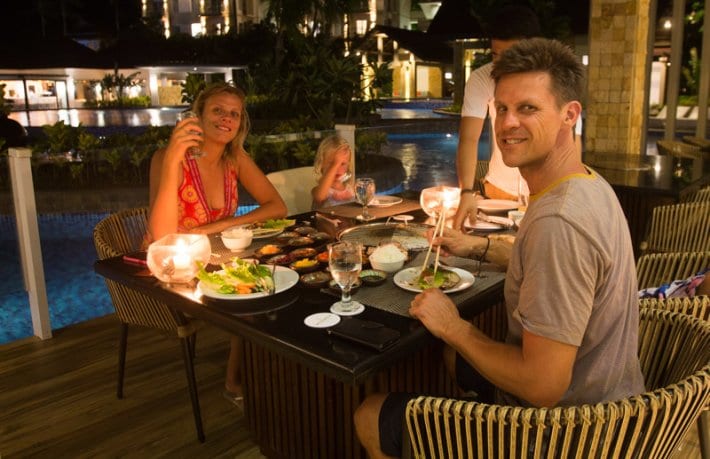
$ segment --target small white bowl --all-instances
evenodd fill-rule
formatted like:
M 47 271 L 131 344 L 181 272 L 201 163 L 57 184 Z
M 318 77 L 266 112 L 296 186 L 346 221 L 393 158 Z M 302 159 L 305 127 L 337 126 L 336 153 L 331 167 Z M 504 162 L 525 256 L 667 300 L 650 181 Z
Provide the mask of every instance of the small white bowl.
M 246 249 L 251 244 L 253 237 L 253 233 L 250 229 L 239 227 L 234 227 L 226 230 L 221 233 L 221 238 L 225 247 L 233 251 L 238 251 Z
M 370 263 L 373 269 L 384 271 L 388 273 L 392 273 L 401 270 L 407 258 L 407 254 L 400 248 L 392 244 L 385 244 L 376 248 L 369 256 Z
M 405 261 L 404 259 L 397 261 L 386 261 L 388 262 L 377 261 L 376 259 L 370 258 L 369 260 L 371 265 L 373 269 L 384 271 L 388 273 L 392 273 L 401 270 L 403 266 Z

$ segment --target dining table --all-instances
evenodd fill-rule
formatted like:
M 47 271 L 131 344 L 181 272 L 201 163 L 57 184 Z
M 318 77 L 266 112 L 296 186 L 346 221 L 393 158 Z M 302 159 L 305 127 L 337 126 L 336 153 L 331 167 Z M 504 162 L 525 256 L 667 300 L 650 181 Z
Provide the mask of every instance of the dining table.
M 441 356 L 442 344 L 417 320 L 408 315 L 409 305 L 417 292 L 406 288 L 390 273 L 383 284 L 374 286 L 362 285 L 353 292 L 353 299 L 365 305 L 365 311 L 352 318 L 343 316 L 340 321 L 368 328 L 387 330 L 396 338 L 384 347 L 377 347 L 332 333 L 333 328 L 305 320 L 314 314 L 327 313 L 340 294 L 330 287 L 312 287 L 300 281 L 265 296 L 243 299 L 222 299 L 206 293 L 196 281 L 183 284 L 165 284 L 153 277 L 145 266 L 116 257 L 97 261 L 93 267 L 98 274 L 167 304 L 177 314 L 188 315 L 240 337 L 243 343 L 240 366 L 245 402 L 246 421 L 263 455 L 276 458 L 363 458 L 366 454 L 357 440 L 353 423 L 353 413 L 366 396 L 375 392 L 401 391 L 454 397 L 456 388 L 444 368 Z M 364 224 L 351 217 L 361 209 L 354 204 L 291 216 L 297 227 L 312 228 L 320 234 L 328 234 L 314 248 L 321 251 L 326 244 L 352 233 L 352 228 L 375 228 L 379 238 L 388 233 L 424 237 L 426 215 L 419 209 L 417 201 L 405 200 L 387 208 L 377 209 L 376 220 Z M 482 329 L 500 326 L 505 317 L 502 296 L 505 273 L 490 265 L 480 265 L 478 261 L 451 256 L 440 258 L 442 266 L 464 270 L 473 279 L 471 284 L 449 293 L 463 316 L 478 321 Z M 209 267 L 216 269 L 236 256 L 243 258 L 255 257 L 266 244 L 275 245 L 278 235 L 254 240 L 247 250 L 237 253 L 227 250 L 218 235 L 210 235 L 212 254 Z M 422 245 L 409 251 L 404 268 L 421 266 L 427 250 Z M 412 219 L 391 219 L 405 211 Z
M 636 257 L 641 254 L 641 246 L 647 234 L 653 210 L 657 206 L 676 204 L 683 201 L 694 192 L 710 184 L 710 157 L 706 154 L 689 157 L 678 155 L 627 155 L 611 153 L 585 152 L 583 161 L 602 176 L 612 187 L 615 192 L 627 219 L 634 250 Z

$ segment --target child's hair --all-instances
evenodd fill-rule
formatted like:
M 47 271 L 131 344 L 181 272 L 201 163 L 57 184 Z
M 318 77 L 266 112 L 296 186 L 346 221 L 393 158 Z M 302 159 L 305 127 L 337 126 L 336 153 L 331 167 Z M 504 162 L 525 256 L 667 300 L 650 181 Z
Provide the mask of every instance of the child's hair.
M 352 148 L 344 138 L 337 134 L 333 134 L 323 139 L 320 143 L 317 150 L 314 162 L 314 168 L 316 176 L 319 177 L 324 173 L 322 169 L 328 158 L 328 156 L 333 154 L 342 147 Z M 352 171 L 350 163 L 348 166 L 348 172 Z

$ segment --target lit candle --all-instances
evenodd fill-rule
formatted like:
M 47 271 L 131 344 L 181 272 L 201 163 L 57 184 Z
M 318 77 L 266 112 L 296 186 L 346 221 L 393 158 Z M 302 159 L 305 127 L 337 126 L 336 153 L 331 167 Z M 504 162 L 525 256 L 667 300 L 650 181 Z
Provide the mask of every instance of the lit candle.
M 191 258 L 189 254 L 184 252 L 179 252 L 174 255 L 172 260 L 175 270 L 184 270 L 190 268 L 191 264 Z

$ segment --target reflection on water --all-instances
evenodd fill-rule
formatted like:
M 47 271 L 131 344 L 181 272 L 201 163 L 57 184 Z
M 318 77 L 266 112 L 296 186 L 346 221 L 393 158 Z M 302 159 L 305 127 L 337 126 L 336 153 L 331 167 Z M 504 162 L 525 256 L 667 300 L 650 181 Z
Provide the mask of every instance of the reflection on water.
M 458 180 L 456 170 L 456 153 L 458 142 L 458 132 L 442 132 L 440 133 L 410 134 L 391 134 L 387 135 L 388 143 L 383 149 L 382 154 L 396 158 L 402 162 L 405 172 L 404 190 L 417 191 L 433 186 L 439 185 L 458 186 Z M 488 135 L 484 130 L 479 147 L 479 159 L 487 160 L 489 156 Z

